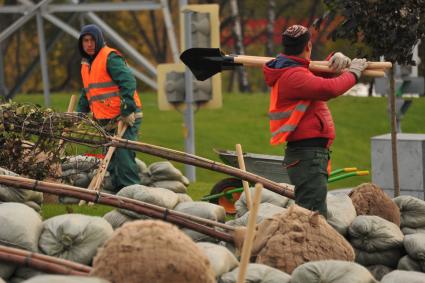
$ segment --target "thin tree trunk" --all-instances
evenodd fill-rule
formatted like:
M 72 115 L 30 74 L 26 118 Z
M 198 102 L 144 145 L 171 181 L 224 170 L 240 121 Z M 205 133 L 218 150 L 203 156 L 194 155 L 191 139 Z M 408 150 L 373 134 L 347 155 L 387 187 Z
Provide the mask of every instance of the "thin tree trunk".
M 275 0 L 269 0 L 268 3 L 268 13 L 267 34 L 266 55 L 270 57 L 273 57 L 275 52 L 274 51 L 274 30 L 275 14 L 276 4 Z
M 235 45 L 235 49 L 236 53 L 241 55 L 245 54 L 243 42 L 243 37 L 241 25 L 241 21 L 239 13 L 237 0 L 232 0 L 230 1 L 232 16 L 234 20 L 234 27 Z M 239 87 L 241 92 L 249 92 L 250 90 L 247 73 L 245 68 L 239 68 L 237 69 L 239 76 Z
M 397 147 L 396 117 L 395 108 L 395 83 L 394 72 L 395 72 L 394 68 L 391 68 L 389 73 L 390 75 L 389 79 L 390 85 L 390 92 L 388 96 L 390 107 L 390 114 L 391 134 L 392 156 L 393 175 L 394 193 L 394 197 L 400 196 L 399 174 L 398 170 Z

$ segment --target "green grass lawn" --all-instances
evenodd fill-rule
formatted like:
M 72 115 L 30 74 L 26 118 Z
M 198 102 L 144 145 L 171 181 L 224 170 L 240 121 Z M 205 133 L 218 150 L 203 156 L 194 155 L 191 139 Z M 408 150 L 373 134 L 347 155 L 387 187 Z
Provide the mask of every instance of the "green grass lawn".
M 269 134 L 267 113 L 269 97 L 267 94 L 240 94 L 224 93 L 223 108 L 216 110 L 199 109 L 195 115 L 195 134 L 196 154 L 205 158 L 220 161 L 213 148 L 234 150 L 235 144 L 240 143 L 246 152 L 276 155 L 283 155 L 283 146 L 274 147 L 269 144 Z M 377 135 L 388 133 L 389 129 L 386 98 L 341 97 L 329 102 L 336 126 L 337 132 L 337 137 L 332 148 L 332 168 L 349 167 L 353 166 L 366 170 L 371 170 L 370 138 Z M 159 112 L 155 94 L 147 93 L 141 95 L 143 105 L 144 119 L 142 123 L 140 141 L 179 150 L 184 150 L 183 121 L 183 115 L 176 111 Z M 425 99 L 419 98 L 414 100 L 402 123 L 403 132 L 414 133 L 425 133 L 424 113 L 425 107 Z M 189 194 L 196 200 L 207 194 L 216 182 L 226 177 L 225 175 L 197 167 L 197 180 L 189 186 Z M 371 180 L 370 176 L 350 178 L 329 184 L 330 189 L 342 187 L 351 187 Z M 51 97 L 52 107 L 59 111 L 65 111 L 71 94 L 53 94 Z M 43 95 L 17 95 L 15 101 L 43 104 Z M 161 159 L 138 152 L 137 157 L 149 164 Z M 184 165 L 173 162 L 175 166 L 184 172 Z M 98 208 L 93 214 L 102 214 L 106 211 Z M 46 212 L 45 216 L 52 215 Z

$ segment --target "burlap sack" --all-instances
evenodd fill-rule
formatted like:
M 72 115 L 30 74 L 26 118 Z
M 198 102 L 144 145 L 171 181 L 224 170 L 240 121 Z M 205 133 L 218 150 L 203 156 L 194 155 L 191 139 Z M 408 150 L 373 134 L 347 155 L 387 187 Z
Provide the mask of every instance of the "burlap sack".
M 425 262 L 425 234 L 411 234 L 413 235 L 408 235 L 404 237 L 403 242 L 404 247 L 408 255 L 413 259 L 418 261 Z
M 401 216 L 401 227 L 418 228 L 425 227 L 425 201 L 411 196 L 401 196 L 394 198 L 394 201 L 400 210 Z
M 207 256 L 217 278 L 218 277 L 227 272 L 235 268 L 240 264 L 236 258 L 226 247 L 219 245 L 206 242 L 200 242 L 196 245 L 201 248 L 202 252 Z
M 376 185 L 371 183 L 364 183 L 355 188 L 351 191 L 349 195 L 352 200 L 354 206 L 356 210 L 357 215 L 374 215 L 379 216 L 399 226 L 400 226 L 400 211 L 397 205 L 388 197 L 383 190 Z
M 291 200 L 288 198 L 284 196 L 278 194 L 269 190 L 263 190 L 261 196 L 261 197 L 260 203 L 269 203 L 280 207 L 285 208 L 287 207 Z M 246 202 L 246 197 L 244 192 L 243 192 L 240 197 L 235 203 L 236 212 L 236 216 L 237 218 L 243 216 L 248 210 Z M 250 187 L 250 191 L 252 196 L 254 193 L 255 189 L 254 187 Z
M 382 278 L 381 283 L 421 283 L 425 282 L 425 274 L 423 273 L 416 272 L 410 271 L 406 271 L 394 270 Z
M 109 222 L 114 230 L 120 227 L 125 223 L 130 222 L 136 220 L 126 215 L 121 213 L 115 209 L 105 214 L 103 217 L 107 222 Z
M 39 239 L 39 249 L 45 254 L 85 264 L 89 264 L 96 253 L 98 248 L 112 235 L 113 230 L 110 224 L 104 219 L 100 217 L 77 214 L 63 214 L 48 219 L 43 222 L 43 229 Z
M 371 266 L 366 266 L 366 267 L 376 280 L 380 281 L 383 277 L 384 276 L 392 271 L 393 271 L 393 269 L 384 265 L 369 265 Z
M 398 226 L 378 216 L 364 215 L 356 217 L 348 229 L 350 243 L 356 248 L 369 252 L 382 251 L 400 247 L 403 245 L 403 240 L 404 236 Z
M 172 191 L 176 193 L 187 193 L 187 187 L 181 182 L 179 181 L 168 180 L 164 181 L 158 181 L 151 184 L 152 187 L 157 187 L 166 189 Z
M 178 204 L 185 202 L 193 202 L 193 200 L 190 196 L 186 194 L 179 193 L 177 194 L 178 196 Z
M 141 283 L 145 282 L 166 283 L 172 282 L 179 283 L 211 283 L 215 282 L 214 272 L 207 258 L 196 244 L 173 225 L 164 222 L 153 220 L 139 220 L 133 222 L 127 223 L 115 231 L 113 235 L 98 252 L 93 262 L 93 268 L 91 275 L 106 279 L 116 283 Z
M 183 175 L 179 169 L 175 168 L 171 162 L 167 161 L 159 161 L 161 162 L 156 162 L 149 165 L 148 167 L 153 182 L 169 180 L 181 181 L 185 186 L 189 186 L 189 180 Z
M 148 187 L 141 185 L 133 185 L 122 188 L 117 194 L 119 196 L 125 197 L 145 202 L 165 208 L 172 209 L 176 206 L 178 202 L 178 198 L 177 194 L 171 191 L 165 189 L 159 188 Z M 119 208 L 118 211 L 130 217 L 138 219 L 147 219 L 148 217 L 139 213 L 134 212 L 129 210 Z
M 99 278 L 83 276 L 76 276 L 56 275 L 40 275 L 42 276 L 37 276 L 21 283 L 110 283 L 107 280 Z
M 337 260 L 354 261 L 355 255 L 353 249 L 343 236 L 342 236 L 327 223 L 325 219 L 316 212 L 312 212 L 296 205 L 292 205 L 286 212 L 276 215 L 271 219 L 267 219 L 257 226 L 257 231 L 253 249 L 253 255 L 257 255 L 256 262 L 268 265 L 279 269 L 290 274 L 298 266 L 308 261 L 325 260 L 329 260 L 333 259 Z
M 101 161 L 97 158 L 92 156 L 88 156 L 78 155 L 77 156 L 73 156 L 67 157 L 65 161 L 63 162 L 61 167 L 63 172 L 71 169 L 75 169 L 78 172 L 88 172 L 92 171 L 97 168 L 100 162 Z
M 401 230 L 404 235 L 416 234 L 420 233 L 421 234 L 425 234 L 425 227 L 417 228 L 413 228 L 405 227 L 401 229 Z
M 43 201 L 43 193 L 34 191 L 21 189 L 10 186 L 0 185 L 0 202 L 20 202 L 18 203 L 34 202 L 38 205 L 41 205 Z M 20 176 L 13 172 L 0 167 L 0 175 L 13 176 Z
M 328 194 L 327 197 L 327 222 L 336 230 L 342 235 L 345 236 L 347 233 L 348 228 L 357 215 L 355 208 L 349 196 L 345 195 L 336 195 Z
M 336 260 L 326 260 L 324 261 L 316 261 L 308 262 L 297 267 L 291 275 L 291 283 L 356 283 L 377 283 L 372 274 L 364 267 L 358 264 L 351 262 Z
M 289 283 L 292 277 L 286 273 L 279 270 L 262 264 L 258 264 L 250 263 L 247 268 L 245 280 L 246 283 Z M 236 268 L 230 272 L 223 274 L 218 281 L 220 283 L 237 283 L 238 276 L 239 272 L 239 268 Z
M 151 175 L 147 166 L 146 163 L 141 160 L 137 158 L 135 160 L 139 168 L 139 175 L 141 182 L 140 184 L 142 185 L 149 186 L 152 182 Z
M 256 222 L 257 224 L 261 223 L 264 219 L 273 217 L 276 214 L 282 213 L 287 209 L 272 204 L 270 203 L 261 203 L 258 210 Z M 247 226 L 250 212 L 248 211 L 242 216 L 233 220 L 227 221 L 226 224 L 233 226 Z
M 397 269 L 401 270 L 414 271 L 422 272 L 425 271 L 425 267 L 424 264 L 411 258 L 410 256 L 406 255 L 399 260 L 398 264 Z
M 188 202 L 180 203 L 175 206 L 174 210 L 180 212 L 188 214 L 215 221 L 224 222 L 226 214 L 223 207 L 212 203 L 199 201 L 194 201 L 192 202 Z
M 400 259 L 405 255 L 405 250 L 401 247 L 397 248 L 394 248 L 382 251 L 369 252 L 359 249 L 355 249 L 356 257 L 355 261 L 360 264 L 364 266 L 375 265 L 384 265 L 392 268 L 396 268 Z

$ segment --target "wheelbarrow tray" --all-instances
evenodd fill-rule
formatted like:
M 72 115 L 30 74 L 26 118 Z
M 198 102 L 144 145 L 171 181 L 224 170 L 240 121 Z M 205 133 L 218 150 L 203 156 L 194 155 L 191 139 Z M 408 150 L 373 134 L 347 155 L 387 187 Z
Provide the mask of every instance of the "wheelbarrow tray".
M 284 157 L 282 156 L 259 154 L 244 152 L 243 155 L 245 163 L 246 171 L 253 173 L 279 183 L 290 183 L 288 175 L 286 170 L 283 166 L 283 161 Z M 234 167 L 239 168 L 237 154 L 235 151 L 217 149 L 213 149 L 219 156 L 222 161 L 226 164 Z

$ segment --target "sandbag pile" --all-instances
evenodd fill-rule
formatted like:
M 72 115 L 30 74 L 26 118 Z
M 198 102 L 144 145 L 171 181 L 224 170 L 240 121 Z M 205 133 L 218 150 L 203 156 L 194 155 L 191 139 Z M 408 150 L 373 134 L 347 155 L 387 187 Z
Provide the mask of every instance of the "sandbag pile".
M 0 244 L 3 245 L 30 251 L 34 252 L 38 252 L 38 242 L 39 236 L 42 230 L 42 221 L 40 215 L 32 209 L 25 205 L 20 203 L 7 202 L 7 203 L 0 203 Z M 0 278 L 9 279 L 13 274 L 17 266 L 11 264 L 7 264 L 0 262 Z
M 355 188 L 351 191 L 349 195 L 352 200 L 354 206 L 356 210 L 357 215 L 375 215 L 394 223 L 398 226 L 400 226 L 400 211 L 396 204 L 387 196 L 383 190 L 376 185 L 371 183 L 364 183 Z
M 357 215 L 356 210 L 350 197 L 346 195 L 337 195 L 327 194 L 327 210 L 328 208 L 327 217 L 327 222 L 336 230 L 342 235 L 345 236 L 347 235 L 348 228 L 353 221 Z
M 293 200 L 269 190 L 263 190 L 261 194 L 261 198 L 260 203 L 269 203 L 279 207 L 286 208 L 295 203 L 294 202 Z M 243 191 L 240 197 L 235 203 L 236 213 L 235 217 L 237 218 L 242 217 L 247 211 L 248 213 L 248 208 L 246 202 L 246 197 L 244 192 Z M 248 188 L 250 189 L 251 195 L 254 195 L 255 188 L 253 187 Z
M 162 283 L 175 282 L 196 283 L 200 282 L 211 283 L 215 282 L 215 275 L 208 259 L 197 245 L 192 240 L 173 225 L 161 221 L 151 220 L 143 220 L 124 224 L 121 228 L 117 229 L 112 236 L 99 251 L 93 261 L 93 270 L 90 275 L 106 279 L 115 283 L 127 283 L 150 282 Z
M 0 184 L 0 203 L 5 202 L 13 202 L 24 203 L 38 212 L 41 210 L 41 205 L 43 201 L 43 193 L 34 191 L 20 189 L 15 187 L 8 186 Z M 15 176 L 20 176 L 13 172 L 0 167 L 0 175 Z
M 404 236 L 398 226 L 378 216 L 362 215 L 356 217 L 348 229 L 349 239 L 350 242 L 355 249 L 357 262 L 365 266 L 374 265 L 384 265 L 392 268 L 396 267 L 399 259 L 404 255 L 403 246 L 403 238 Z
M 265 264 L 285 272 L 290 273 L 298 266 L 308 261 L 336 259 L 337 260 L 354 261 L 355 256 L 352 248 L 345 238 L 330 226 L 323 217 L 316 213 L 295 205 L 291 205 L 287 211 L 276 215 L 270 219 L 266 219 L 257 226 L 257 232 L 252 252 L 253 256 L 257 255 L 256 262 L 258 263 Z
M 400 259 L 397 269 L 410 271 L 414 271 L 425 272 L 425 234 L 418 233 L 416 234 L 411 234 L 405 236 L 403 241 L 404 247 L 407 253 L 407 255 Z
M 139 170 L 139 176 L 141 181 L 141 185 L 152 187 L 157 187 L 173 191 L 172 192 L 186 194 L 189 181 L 183 174 L 168 161 L 164 161 L 152 163 L 149 167 L 142 161 L 136 158 L 136 163 Z M 92 156 L 87 156 L 80 155 L 67 158 L 65 162 L 62 165 L 62 176 L 65 182 L 66 183 L 78 187 L 87 188 L 96 173 L 101 160 Z M 115 193 L 115 192 L 109 172 L 106 172 L 102 185 L 102 190 L 108 193 Z M 62 196 L 58 199 L 63 203 L 74 204 L 79 202 L 79 200 L 71 197 Z
M 39 249 L 45 254 L 85 264 L 90 264 L 97 250 L 112 234 L 113 230 L 111 226 L 107 221 L 100 217 L 90 216 L 79 214 L 66 214 L 53 217 L 43 222 L 43 228 L 39 240 Z
M 401 196 L 394 198 L 394 201 L 399 208 L 401 216 L 401 222 L 400 226 L 404 234 L 408 234 L 421 233 L 425 232 L 425 201 L 419 199 L 412 196 Z
M 291 273 L 291 283 L 327 283 L 325 282 L 334 283 L 373 283 L 378 282 L 366 268 L 356 263 L 345 261 L 329 260 L 327 261 L 312 261 L 299 266 Z

